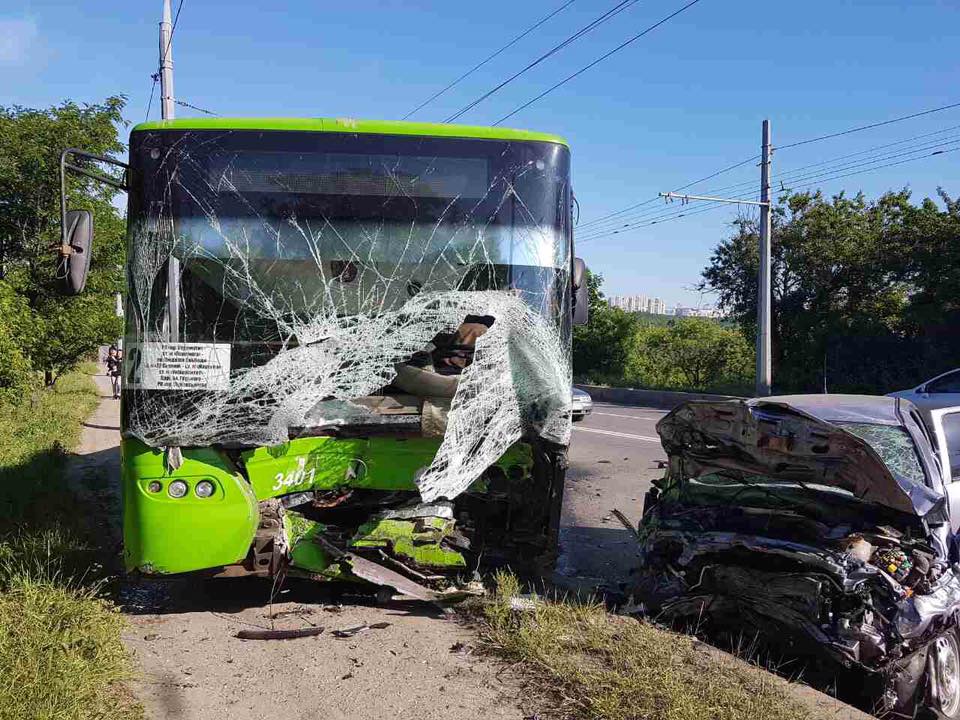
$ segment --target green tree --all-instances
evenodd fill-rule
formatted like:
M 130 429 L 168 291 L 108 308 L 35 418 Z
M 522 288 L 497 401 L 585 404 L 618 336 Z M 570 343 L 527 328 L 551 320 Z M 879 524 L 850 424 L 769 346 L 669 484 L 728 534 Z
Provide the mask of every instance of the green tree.
M 25 395 L 31 384 L 31 366 L 29 358 L 30 348 L 35 343 L 36 333 L 36 319 L 23 298 L 5 281 L 0 280 L 0 404 L 16 401 Z
M 599 383 L 615 383 L 621 380 L 628 355 L 630 342 L 638 323 L 633 315 L 608 305 L 601 290 L 603 279 L 601 274 L 588 272 L 590 319 L 588 324 L 575 327 L 573 335 L 573 369 L 575 378 L 581 381 Z
M 851 198 L 842 193 L 827 199 L 820 193 L 797 193 L 783 197 L 774 215 L 772 242 L 772 315 L 774 384 L 777 391 L 832 391 L 887 392 L 956 365 L 960 350 L 958 322 L 960 207 L 943 193 L 944 211 L 929 199 L 914 207 L 907 191 L 887 193 L 871 204 L 861 193 Z M 758 257 L 758 234 L 755 222 L 744 220 L 736 222 L 733 235 L 719 243 L 702 275 L 702 289 L 717 292 L 720 304 L 752 335 L 755 328 Z
M 59 158 L 61 150 L 72 147 L 107 156 L 125 149 L 118 135 L 124 98 L 112 97 L 100 104 L 80 106 L 69 101 L 43 111 L 18 106 L 0 107 L 0 279 L 22 298 L 32 315 L 34 331 L 27 355 L 33 368 L 44 372 L 47 383 L 52 384 L 60 374 L 72 368 L 99 345 L 118 337 L 121 326 L 114 312 L 113 295 L 122 288 L 124 221 L 113 205 L 116 190 L 86 178 L 72 178 L 68 187 L 69 207 L 94 211 L 96 238 L 91 258 L 91 270 L 85 294 L 76 298 L 63 295 L 51 247 L 58 242 L 60 229 L 59 202 Z M 13 334 L 6 318 L 0 317 L 7 335 Z
M 716 321 L 700 318 L 682 318 L 665 325 L 648 325 L 639 327 L 632 338 L 625 374 L 631 385 L 642 387 L 686 390 L 748 392 L 753 375 L 753 349 L 738 328 L 725 327 Z

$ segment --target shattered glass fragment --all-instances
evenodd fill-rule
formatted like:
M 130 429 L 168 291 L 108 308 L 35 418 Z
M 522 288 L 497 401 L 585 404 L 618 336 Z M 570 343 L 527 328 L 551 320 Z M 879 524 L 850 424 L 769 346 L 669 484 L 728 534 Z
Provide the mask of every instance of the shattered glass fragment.
M 914 442 L 902 427 L 886 425 L 862 423 L 844 423 L 840 426 L 867 442 L 891 471 L 917 483 L 925 483 L 925 477 L 916 452 Z

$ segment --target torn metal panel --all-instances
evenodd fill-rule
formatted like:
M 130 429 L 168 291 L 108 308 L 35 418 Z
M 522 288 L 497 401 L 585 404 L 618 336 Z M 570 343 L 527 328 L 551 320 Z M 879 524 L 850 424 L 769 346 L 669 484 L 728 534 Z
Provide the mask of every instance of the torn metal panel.
M 372 583 L 393 588 L 398 592 L 413 598 L 429 602 L 435 602 L 444 598 L 443 594 L 434 591 L 394 571 L 351 552 L 343 551 L 318 534 L 313 541 L 339 561 L 345 562 L 354 576 Z
M 811 415 L 776 397 L 761 400 L 688 403 L 677 408 L 659 422 L 657 428 L 667 453 L 682 461 L 684 474 L 695 477 L 720 471 L 731 471 L 802 484 L 833 486 L 848 491 L 856 498 L 922 516 L 942 508 L 943 494 L 921 468 L 909 436 L 904 435 L 914 457 L 912 465 L 908 459 L 888 465 L 868 440 L 881 434 L 906 433 L 898 426 L 884 425 L 864 438 L 863 421 L 849 428 Z M 875 398 L 884 404 L 894 405 L 891 398 Z
M 444 542 L 455 533 L 455 523 L 452 519 L 436 516 L 425 516 L 417 518 L 376 518 L 361 525 L 350 542 L 352 548 L 383 548 L 402 561 L 412 562 L 415 567 L 453 569 L 467 567 L 464 555 Z
M 406 520 L 424 518 L 441 518 L 447 520 L 453 520 L 454 516 L 454 506 L 448 501 L 440 501 L 431 503 L 418 503 L 405 507 L 384 511 L 380 516 L 385 519 Z

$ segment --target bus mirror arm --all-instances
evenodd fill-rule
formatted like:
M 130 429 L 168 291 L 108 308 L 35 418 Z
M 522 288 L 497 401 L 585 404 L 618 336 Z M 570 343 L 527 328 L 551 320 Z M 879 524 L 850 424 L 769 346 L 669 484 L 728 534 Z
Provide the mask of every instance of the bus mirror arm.
M 74 148 L 68 148 L 61 153 L 59 166 L 60 178 L 60 206 L 61 224 L 60 243 L 57 248 L 59 265 L 57 276 L 64 281 L 66 290 L 70 294 L 78 294 L 83 291 L 89 270 L 91 251 L 93 240 L 93 213 L 88 210 L 67 210 L 67 170 L 74 172 L 123 191 L 128 191 L 128 175 L 129 167 L 126 163 L 104 156 L 90 153 Z M 122 169 L 123 174 L 120 179 L 94 171 L 77 163 L 76 158 L 92 160 Z

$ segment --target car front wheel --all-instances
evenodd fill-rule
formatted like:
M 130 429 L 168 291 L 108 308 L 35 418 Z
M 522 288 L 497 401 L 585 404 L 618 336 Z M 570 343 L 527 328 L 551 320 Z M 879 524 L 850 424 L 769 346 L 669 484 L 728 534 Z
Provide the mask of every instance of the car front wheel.
M 938 637 L 931 645 L 928 666 L 928 674 L 931 708 L 939 719 L 946 720 L 960 720 L 960 644 L 956 630 L 952 630 Z

